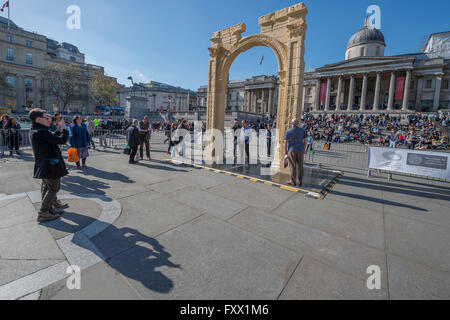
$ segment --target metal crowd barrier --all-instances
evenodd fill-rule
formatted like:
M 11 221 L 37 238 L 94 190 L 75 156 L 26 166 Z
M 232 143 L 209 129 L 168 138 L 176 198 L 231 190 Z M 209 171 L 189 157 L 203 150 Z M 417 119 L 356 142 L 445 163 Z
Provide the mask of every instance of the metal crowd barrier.
M 115 149 L 124 149 L 127 144 L 126 130 L 95 130 L 93 134 L 92 133 L 92 138 L 96 147 L 110 148 Z M 154 130 L 151 136 L 150 140 L 150 144 L 163 144 L 166 139 L 165 132 L 163 131 Z
M 29 135 L 30 129 L 0 129 L 0 156 L 4 157 L 5 153 L 26 148 L 31 147 Z

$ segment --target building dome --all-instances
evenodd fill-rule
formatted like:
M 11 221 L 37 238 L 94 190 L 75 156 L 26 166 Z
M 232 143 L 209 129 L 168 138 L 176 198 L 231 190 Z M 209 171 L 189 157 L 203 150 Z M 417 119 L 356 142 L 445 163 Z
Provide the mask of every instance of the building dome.
M 365 25 L 365 27 L 355 33 L 350 39 L 347 45 L 347 49 L 351 48 L 352 47 L 364 44 L 375 42 L 381 43 L 385 46 L 385 42 L 383 33 L 378 29 L 371 27 L 366 27 Z
M 347 45 L 346 52 L 346 60 L 359 57 L 375 57 L 384 56 L 384 50 L 386 46 L 384 36 L 382 32 L 379 29 L 369 26 L 369 20 L 368 16 L 365 20 L 364 27 L 355 33 L 350 39 Z

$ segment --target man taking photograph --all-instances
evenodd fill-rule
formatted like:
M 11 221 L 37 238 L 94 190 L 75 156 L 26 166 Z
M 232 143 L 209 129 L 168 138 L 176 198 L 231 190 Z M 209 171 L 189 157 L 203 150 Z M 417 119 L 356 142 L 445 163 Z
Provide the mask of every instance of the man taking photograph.
M 43 110 L 39 109 L 34 109 L 29 112 L 29 118 L 32 123 L 30 134 L 30 139 L 35 159 L 34 178 L 43 180 L 41 189 L 42 197 L 42 202 L 37 221 L 42 222 L 54 220 L 59 217 L 58 210 L 68 207 L 57 200 L 57 194 L 60 189 L 61 182 L 61 178 L 68 174 L 59 146 L 67 143 L 69 135 L 66 125 L 63 121 L 57 122 L 57 131 L 53 133 L 49 131 L 52 121 L 52 117 Z

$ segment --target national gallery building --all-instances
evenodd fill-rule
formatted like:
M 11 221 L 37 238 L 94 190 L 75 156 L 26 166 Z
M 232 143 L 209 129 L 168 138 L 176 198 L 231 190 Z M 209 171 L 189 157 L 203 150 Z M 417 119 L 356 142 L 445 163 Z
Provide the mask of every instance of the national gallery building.
M 380 30 L 368 26 L 368 18 L 365 25 L 350 38 L 346 49 L 344 61 L 328 65 L 305 72 L 302 107 L 305 112 L 415 112 L 434 112 L 438 110 L 450 109 L 450 31 L 430 35 L 423 53 L 407 54 L 392 56 L 384 56 L 386 45 L 384 36 Z M 278 98 L 278 79 L 274 76 L 260 76 L 240 81 L 233 81 L 228 84 L 227 111 L 240 111 L 264 114 L 276 113 Z M 201 87 L 198 92 L 198 106 L 206 107 L 207 87 Z

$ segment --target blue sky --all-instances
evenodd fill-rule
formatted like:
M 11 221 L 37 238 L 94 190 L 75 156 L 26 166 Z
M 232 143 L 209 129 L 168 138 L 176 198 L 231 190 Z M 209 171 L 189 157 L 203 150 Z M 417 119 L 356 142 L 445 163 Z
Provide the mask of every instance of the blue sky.
M 132 75 L 135 81 L 145 82 L 153 80 L 196 90 L 201 85 L 207 85 L 209 39 L 213 32 L 244 21 L 247 26 L 246 35 L 259 33 L 258 17 L 297 3 L 297 1 L 273 0 L 228 0 L 224 1 L 206 0 L 181 0 L 163 1 L 141 0 L 11 0 L 11 19 L 18 25 L 30 31 L 35 31 L 50 38 L 75 44 L 86 56 L 86 62 L 104 66 L 107 74 L 118 78 L 119 82 L 128 85 L 127 77 Z M 450 31 L 450 0 L 431 0 L 426 2 L 415 0 L 333 0 L 304 0 L 308 10 L 305 61 L 307 69 L 344 60 L 345 48 L 350 36 L 362 27 L 368 6 L 374 4 L 381 8 L 381 28 L 387 42 L 386 55 L 392 55 L 417 52 L 430 33 Z M 268 48 L 256 47 L 240 55 L 233 64 L 230 73 L 230 80 L 240 79 L 263 73 L 275 74 L 278 68 L 274 54 Z M 66 8 L 73 3 L 81 8 L 81 30 L 66 29 Z M 264 63 L 262 69 L 259 64 L 264 54 Z

